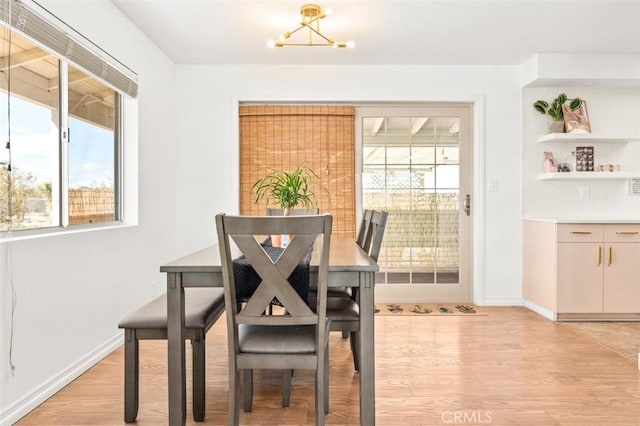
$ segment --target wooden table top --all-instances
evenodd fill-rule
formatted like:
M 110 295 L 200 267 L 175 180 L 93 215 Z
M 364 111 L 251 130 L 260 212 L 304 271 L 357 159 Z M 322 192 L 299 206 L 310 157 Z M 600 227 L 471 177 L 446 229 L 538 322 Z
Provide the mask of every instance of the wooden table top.
M 378 271 L 378 264 L 369 257 L 366 252 L 361 249 L 354 240 L 348 238 L 332 236 L 331 241 L 329 271 L 360 272 L 374 272 Z M 217 244 L 214 244 L 163 265 L 159 268 L 161 272 L 221 272 L 221 265 L 219 249 Z M 310 267 L 312 271 L 317 269 L 319 253 L 322 253 L 319 246 L 313 252 Z M 319 240 L 316 244 L 323 244 Z

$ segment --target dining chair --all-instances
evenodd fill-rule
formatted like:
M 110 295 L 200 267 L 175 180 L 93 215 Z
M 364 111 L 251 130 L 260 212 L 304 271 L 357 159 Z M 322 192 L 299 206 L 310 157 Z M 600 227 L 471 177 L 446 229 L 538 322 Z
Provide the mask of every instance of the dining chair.
M 364 249 L 364 245 L 366 237 L 371 220 L 373 210 L 365 209 L 363 213 L 361 221 L 358 228 L 358 233 L 356 241 L 359 246 Z M 330 297 L 347 297 L 349 298 L 353 296 L 353 290 L 349 287 L 344 287 L 331 292 L 327 295 Z M 346 330 L 342 330 L 342 337 L 345 339 L 349 338 L 350 331 Z
M 205 411 L 206 367 L 206 344 L 205 337 L 207 332 L 216 322 L 224 310 L 224 291 L 220 288 L 203 288 L 185 288 L 185 338 L 191 340 L 192 350 L 192 386 L 193 414 L 194 420 L 199 422 L 204 421 Z M 139 403 L 139 341 L 149 339 L 167 339 L 167 297 L 165 293 L 133 311 L 120 321 L 118 327 L 124 329 L 124 419 L 126 423 L 136 422 Z
M 368 230 L 370 224 L 373 211 L 369 209 L 365 209 L 358 229 L 358 233 L 356 241 L 359 246 L 363 248 Z
M 244 391 L 245 410 L 250 412 L 253 389 L 253 376 L 251 372 L 255 369 L 310 369 L 316 371 L 316 425 L 324 425 L 325 415 L 328 410 L 328 344 L 329 321 L 326 317 L 326 296 L 332 223 L 332 215 L 255 217 L 218 214 L 216 218 L 218 242 L 220 251 L 226 310 L 229 357 L 229 425 L 239 425 L 241 398 Z M 318 295 L 314 311 L 288 281 L 311 249 L 319 253 L 317 281 Z M 237 288 L 244 283 L 235 277 L 240 258 L 247 262 L 259 277 L 259 285 L 241 306 L 237 305 Z M 261 235 L 289 233 L 295 235 L 290 244 L 284 249 L 267 248 L 261 242 Z M 265 309 L 275 298 L 283 308 L 270 315 L 265 315 Z M 242 371 L 249 373 L 244 375 L 244 386 L 241 390 L 240 380 Z
M 341 331 L 343 334 L 348 332 L 355 370 L 359 372 L 360 358 L 358 351 L 360 335 L 360 324 L 359 305 L 357 287 L 354 287 L 350 297 L 327 297 L 327 317 L 331 320 L 330 331 Z M 372 259 L 377 262 L 379 256 L 384 235 L 388 216 L 388 211 L 372 211 L 370 213 L 369 223 L 366 227 L 366 231 L 363 237 L 363 250 L 367 252 Z M 313 298 L 311 295 L 309 299 L 311 306 L 313 303 Z

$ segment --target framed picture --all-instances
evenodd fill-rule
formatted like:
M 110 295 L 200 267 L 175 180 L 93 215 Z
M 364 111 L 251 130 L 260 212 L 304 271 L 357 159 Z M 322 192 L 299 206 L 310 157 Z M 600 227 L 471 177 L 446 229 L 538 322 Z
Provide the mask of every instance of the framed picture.
M 576 162 L 575 171 L 580 172 L 594 172 L 594 146 L 588 146 L 582 147 L 578 146 L 580 147 L 576 147 Z
M 588 117 L 586 102 L 582 100 L 581 106 L 575 110 L 571 110 L 568 104 L 562 104 L 566 133 L 591 133 L 590 123 Z

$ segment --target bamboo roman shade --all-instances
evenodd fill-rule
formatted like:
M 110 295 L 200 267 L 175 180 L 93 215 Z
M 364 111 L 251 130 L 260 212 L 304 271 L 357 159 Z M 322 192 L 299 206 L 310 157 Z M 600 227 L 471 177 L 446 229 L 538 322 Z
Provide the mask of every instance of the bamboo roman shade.
M 137 75 L 125 66 L 93 44 L 47 11 L 32 2 L 26 3 L 20 0 L 0 0 L 0 23 L 11 28 L 55 55 L 66 60 L 87 72 L 119 92 L 132 97 L 136 97 L 138 92 Z
M 330 212 L 333 216 L 333 234 L 342 236 L 355 237 L 355 136 L 354 132 L 355 108 L 351 106 L 331 105 L 240 105 L 240 213 L 246 215 L 264 215 L 267 205 L 263 203 L 255 204 L 251 186 L 271 169 L 284 170 L 291 170 L 303 162 L 319 176 L 319 182 L 329 191 L 329 196 L 316 186 L 314 190 L 321 213 Z M 272 204 L 268 207 L 280 207 Z

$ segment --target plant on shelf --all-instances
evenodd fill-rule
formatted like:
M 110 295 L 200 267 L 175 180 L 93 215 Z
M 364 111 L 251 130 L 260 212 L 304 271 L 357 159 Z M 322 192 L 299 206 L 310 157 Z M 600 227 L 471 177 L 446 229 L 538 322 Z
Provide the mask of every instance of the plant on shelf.
M 275 202 L 283 209 L 283 215 L 290 215 L 292 208 L 299 207 L 309 208 L 317 204 L 315 198 L 315 194 L 312 189 L 312 185 L 319 176 L 304 164 L 300 164 L 293 171 L 277 170 L 271 169 L 268 174 L 254 183 L 252 187 L 252 191 L 255 196 L 255 202 L 258 203 L 262 201 Z M 319 186 L 324 192 L 329 193 L 323 186 Z
M 544 100 L 537 100 L 533 105 L 534 109 L 535 109 L 542 114 L 547 114 L 553 118 L 554 122 L 562 122 L 562 132 L 564 129 L 564 115 L 562 105 L 569 101 L 569 108 L 574 111 L 580 108 L 583 102 L 582 99 L 578 98 L 569 99 L 565 93 L 560 93 L 550 104 Z

